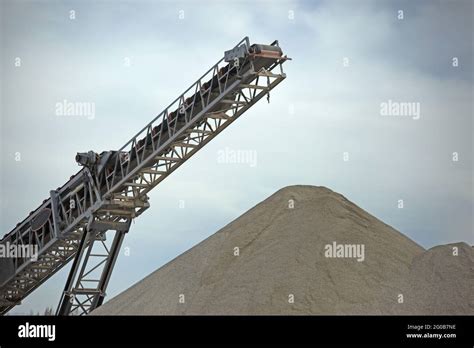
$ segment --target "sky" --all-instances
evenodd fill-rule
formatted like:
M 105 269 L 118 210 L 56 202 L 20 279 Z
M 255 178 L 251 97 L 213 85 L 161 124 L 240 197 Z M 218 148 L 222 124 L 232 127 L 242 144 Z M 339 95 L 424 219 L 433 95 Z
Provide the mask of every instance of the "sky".
M 0 98 L 0 198 L 0 235 L 4 235 L 79 169 L 74 159 L 76 152 L 117 150 L 246 35 L 252 43 L 270 43 L 278 39 L 283 52 L 293 59 L 283 65 L 288 78 L 271 92 L 270 102 L 260 101 L 150 193 L 151 207 L 135 221 L 126 237 L 107 292 L 109 299 L 215 232 L 282 187 L 298 184 L 325 186 L 337 192 L 424 247 L 462 241 L 473 244 L 473 1 L 249 1 L 20 1 L 0 0 Z M 70 266 L 65 267 L 10 313 L 43 312 L 47 305 L 56 308 Z M 94 105 L 94 115 L 59 115 L 56 106 L 65 101 Z M 236 163 L 220 160 L 219 154 L 235 152 L 252 154 L 251 159 Z

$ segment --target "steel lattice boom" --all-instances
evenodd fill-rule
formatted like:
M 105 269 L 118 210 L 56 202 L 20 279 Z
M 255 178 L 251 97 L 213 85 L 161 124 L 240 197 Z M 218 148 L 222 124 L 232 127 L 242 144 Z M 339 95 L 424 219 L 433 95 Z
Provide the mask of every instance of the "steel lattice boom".
M 78 153 L 75 160 L 84 167 L 61 187 L 50 192 L 50 197 L 2 239 L 0 245 L 19 248 L 33 245 L 39 249 L 36 259 L 18 257 L 0 258 L 0 313 L 5 313 L 13 307 L 70 261 L 74 259 L 57 312 L 58 315 L 86 314 L 102 304 L 107 286 L 124 236 L 128 231 L 132 220 L 144 212 L 149 206 L 147 193 L 259 100 L 266 95 L 286 77 L 281 66 L 288 58 L 284 56 L 276 40 L 270 45 L 250 44 L 247 36 L 228 52 L 199 79 L 117 151 Z M 113 233 L 112 245 L 105 244 L 106 236 Z

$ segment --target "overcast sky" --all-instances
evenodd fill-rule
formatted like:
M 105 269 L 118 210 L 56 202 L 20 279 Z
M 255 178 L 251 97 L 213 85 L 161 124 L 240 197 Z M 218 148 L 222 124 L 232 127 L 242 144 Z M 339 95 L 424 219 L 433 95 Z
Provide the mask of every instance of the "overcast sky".
M 130 256 L 120 255 L 109 286 L 108 299 L 216 231 L 282 187 L 295 184 L 326 185 L 425 247 L 460 241 L 473 243 L 473 9 L 472 1 L 233 1 L 229 2 L 207 1 L 1 1 L 1 181 L 0 234 L 4 235 L 79 169 L 73 157 L 78 151 L 118 149 L 231 48 L 246 35 L 255 43 L 269 43 L 278 38 L 284 52 L 294 59 L 284 65 L 288 78 L 272 92 L 270 104 L 262 100 L 150 193 L 151 208 L 134 223 L 122 246 L 130 248 Z M 56 308 L 69 266 L 28 297 L 13 313 L 41 312 L 48 305 Z M 55 104 L 65 101 L 94 103 L 95 116 L 57 116 Z M 256 155 L 256 163 L 219 163 L 219 151 L 250 151 Z M 382 115 L 380 106 L 389 101 L 417 106 L 408 116 Z M 398 209 L 399 200 L 403 200 L 403 209 Z

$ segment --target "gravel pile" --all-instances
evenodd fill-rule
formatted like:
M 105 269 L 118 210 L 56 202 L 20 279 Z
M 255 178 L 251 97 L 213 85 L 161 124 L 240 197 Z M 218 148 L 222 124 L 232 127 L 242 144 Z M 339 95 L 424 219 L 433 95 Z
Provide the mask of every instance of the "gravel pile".
M 208 238 L 143 279 L 96 310 L 92 314 L 106 315 L 201 314 L 289 314 L 297 315 L 314 314 L 474 314 L 473 295 L 473 248 L 464 243 L 440 246 L 427 250 L 349 201 L 343 196 L 324 187 L 304 186 L 290 186 L 280 190 Z

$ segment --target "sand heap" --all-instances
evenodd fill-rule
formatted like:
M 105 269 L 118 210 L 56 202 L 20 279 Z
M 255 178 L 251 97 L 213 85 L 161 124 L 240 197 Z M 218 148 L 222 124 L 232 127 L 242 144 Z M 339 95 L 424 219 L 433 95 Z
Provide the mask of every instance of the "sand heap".
M 213 235 L 151 274 L 96 310 L 93 314 L 110 315 L 189 314 L 459 314 L 474 313 L 472 294 L 473 284 L 473 248 L 463 243 L 436 247 L 427 251 L 405 236 L 355 205 L 341 195 L 323 187 L 291 186 L 280 190 Z

